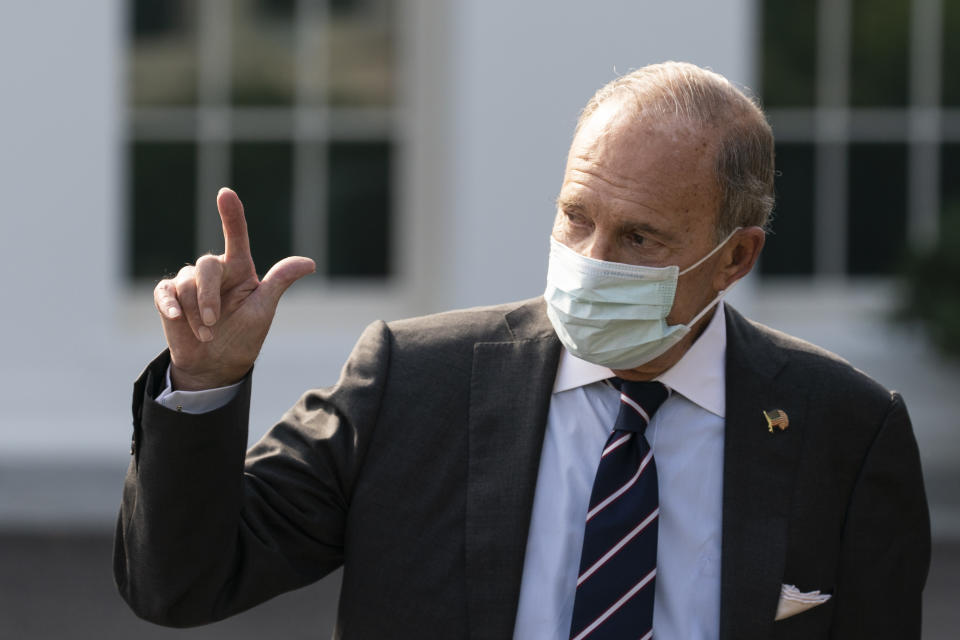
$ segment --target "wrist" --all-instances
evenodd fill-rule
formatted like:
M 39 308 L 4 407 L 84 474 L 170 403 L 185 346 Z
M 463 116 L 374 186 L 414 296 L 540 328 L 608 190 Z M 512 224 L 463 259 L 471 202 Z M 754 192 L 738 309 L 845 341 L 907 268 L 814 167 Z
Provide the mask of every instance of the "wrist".
M 171 363 L 169 371 L 172 390 L 183 391 L 201 391 L 225 387 L 235 384 L 243 379 L 247 372 L 236 372 L 216 371 L 205 373 L 199 373 L 187 372 Z

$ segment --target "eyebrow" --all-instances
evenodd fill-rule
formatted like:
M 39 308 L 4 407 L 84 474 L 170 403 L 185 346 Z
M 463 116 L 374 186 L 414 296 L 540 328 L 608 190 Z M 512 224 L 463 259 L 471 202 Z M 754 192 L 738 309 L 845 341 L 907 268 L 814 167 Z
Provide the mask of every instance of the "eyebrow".
M 555 203 L 559 208 L 568 209 L 574 209 L 582 212 L 586 207 L 580 198 L 561 195 L 557 196 Z

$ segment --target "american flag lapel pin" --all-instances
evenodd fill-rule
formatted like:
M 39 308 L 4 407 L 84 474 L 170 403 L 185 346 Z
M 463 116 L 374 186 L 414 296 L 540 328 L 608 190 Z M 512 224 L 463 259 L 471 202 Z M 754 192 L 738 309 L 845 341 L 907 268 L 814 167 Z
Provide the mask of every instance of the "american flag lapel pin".
M 768 432 L 773 433 L 775 426 L 782 431 L 788 428 L 789 424 L 789 420 L 786 412 L 780 409 L 776 409 L 771 411 L 763 411 L 763 413 L 768 425 Z

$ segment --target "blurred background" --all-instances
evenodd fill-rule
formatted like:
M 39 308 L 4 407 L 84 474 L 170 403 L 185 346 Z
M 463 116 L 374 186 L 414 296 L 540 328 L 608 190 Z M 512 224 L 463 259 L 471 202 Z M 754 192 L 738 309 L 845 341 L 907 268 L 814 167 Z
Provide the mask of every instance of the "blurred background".
M 287 293 L 256 369 L 250 439 L 256 440 L 305 388 L 329 385 L 367 322 L 539 295 L 543 290 L 553 206 L 576 116 L 593 91 L 613 77 L 649 63 L 675 58 L 710 67 L 759 96 L 775 129 L 778 167 L 776 216 L 760 268 L 729 299 L 747 315 L 835 351 L 907 398 L 923 459 L 936 543 L 927 595 L 925 638 L 953 638 L 960 619 L 960 434 L 960 74 L 960 0 L 693 0 L 614 2 L 467 0 L 11 0 L 0 4 L 0 260 L 4 276 L 0 340 L 0 638 L 325 637 L 335 616 L 337 576 L 224 623 L 192 631 L 165 630 L 135 619 L 112 589 L 110 543 L 131 434 L 129 403 L 132 379 L 164 345 L 150 295 L 155 281 L 205 252 L 222 250 L 215 195 L 220 185 L 233 185 L 245 203 L 258 269 L 292 253 L 315 257 L 319 272 Z

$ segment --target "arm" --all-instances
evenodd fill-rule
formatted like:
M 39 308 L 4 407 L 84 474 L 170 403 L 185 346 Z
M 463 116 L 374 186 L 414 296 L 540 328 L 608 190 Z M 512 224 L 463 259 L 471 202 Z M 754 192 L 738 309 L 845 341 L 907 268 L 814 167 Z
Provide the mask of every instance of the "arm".
M 140 415 L 135 411 L 136 454 L 128 471 L 117 530 L 114 565 L 116 581 L 125 600 L 138 615 L 161 625 L 190 626 L 222 619 L 283 592 L 313 582 L 342 564 L 344 525 L 353 484 L 376 419 L 389 361 L 389 335 L 384 324 L 371 325 L 357 344 L 338 384 L 330 389 L 309 392 L 244 456 L 250 381 L 246 377 L 236 399 L 209 414 L 193 415 L 168 410 L 151 399 L 167 361 L 163 355 L 148 368 L 136 387 L 143 393 Z
M 148 368 L 135 387 L 133 459 L 125 485 L 115 548 L 115 574 L 120 591 L 139 615 L 160 623 L 183 626 L 215 620 L 322 575 L 340 561 L 335 545 L 343 528 L 333 507 L 346 502 L 333 500 L 317 507 L 326 529 L 318 531 L 299 529 L 298 512 L 268 495 L 269 487 L 244 478 L 244 459 L 249 401 L 249 373 L 265 339 L 281 294 L 295 281 L 315 269 L 312 259 L 291 256 L 275 264 L 261 280 L 254 267 L 242 204 L 233 190 L 221 189 L 216 200 L 223 227 L 225 250 L 223 255 L 206 255 L 180 270 L 175 278 L 161 280 L 153 291 L 169 350 Z M 179 390 L 212 389 L 243 381 L 241 392 L 224 406 L 199 416 L 171 410 L 156 402 L 168 366 L 173 387 Z M 317 453 L 285 450 L 296 441 L 291 437 L 279 449 L 273 464 L 290 469 L 271 476 L 279 486 L 286 477 L 301 477 Z M 312 536 L 335 544 L 306 565 L 286 566 L 283 561 Z M 342 468 L 320 467 L 308 471 L 342 493 L 345 487 Z M 330 408 L 326 427 L 330 443 L 344 441 L 341 412 Z M 324 443 L 303 438 L 296 444 L 323 449 Z
M 921 599 L 930 561 L 930 526 L 918 451 L 908 414 L 901 397 L 894 393 L 886 416 L 867 454 L 849 504 L 845 525 L 840 567 L 836 589 L 836 605 L 831 637 L 839 639 L 864 638 L 920 639 Z

